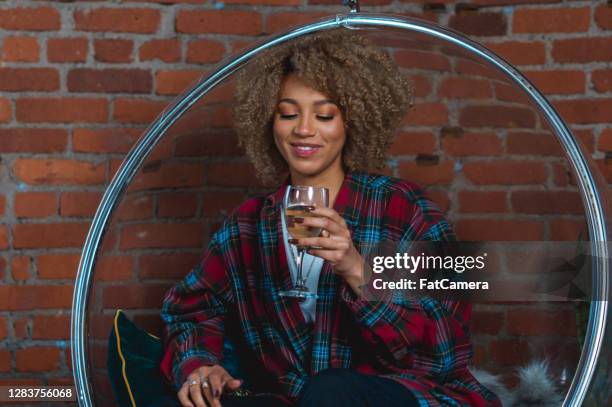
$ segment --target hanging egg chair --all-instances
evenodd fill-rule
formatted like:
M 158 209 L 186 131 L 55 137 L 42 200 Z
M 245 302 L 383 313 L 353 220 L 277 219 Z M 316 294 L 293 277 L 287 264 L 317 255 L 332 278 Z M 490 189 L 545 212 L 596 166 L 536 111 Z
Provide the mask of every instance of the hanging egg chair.
M 86 239 L 78 271 L 72 308 L 71 353 L 79 406 L 111 405 L 113 398 L 104 369 L 108 333 L 112 325 L 115 309 L 123 309 L 138 323 L 157 335 L 160 331 L 159 310 L 165 290 L 182 278 L 197 261 L 207 240 L 229 210 L 253 193 L 270 189 L 257 181 L 245 160 L 232 131 L 231 105 L 236 74 L 264 51 L 326 30 L 353 30 L 389 52 L 402 71 L 415 82 L 415 108 L 408 115 L 392 149 L 393 158 L 389 163 L 389 173 L 430 186 L 429 192 L 457 224 L 458 234 L 476 240 L 497 239 L 483 228 L 479 233 L 480 218 L 463 216 L 469 209 L 452 207 L 461 186 L 483 187 L 492 205 L 505 205 L 509 193 L 514 206 L 500 210 L 509 218 L 496 225 L 503 229 L 513 222 L 524 222 L 524 229 L 508 228 L 509 240 L 556 240 L 565 228 L 586 223 L 584 242 L 591 252 L 592 289 L 583 342 L 566 329 L 555 350 L 574 355 L 565 361 L 565 406 L 581 406 L 597 369 L 606 326 L 609 279 L 608 226 L 606 220 L 610 210 L 605 183 L 590 159 L 589 149 L 581 144 L 548 101 L 520 72 L 489 50 L 455 32 L 424 21 L 396 15 L 361 13 L 353 3 L 349 13 L 328 17 L 262 41 L 221 64 L 178 98 L 150 125 L 119 166 L 100 203 Z M 543 194 L 552 188 L 573 190 L 577 204 L 567 212 L 521 212 L 521 195 L 520 187 L 527 185 Z M 475 339 L 477 363 L 486 364 L 487 357 L 497 353 L 487 342 L 495 340 L 496 330 Z M 492 359 L 509 367 L 525 360 L 520 354 L 528 346 L 523 343 L 508 350 L 509 360 Z M 511 186 L 507 191 L 489 186 L 497 183 Z M 499 309 L 488 307 L 483 314 L 495 315 Z M 504 347 L 503 338 L 494 345 Z M 568 315 L 571 305 L 561 315 Z

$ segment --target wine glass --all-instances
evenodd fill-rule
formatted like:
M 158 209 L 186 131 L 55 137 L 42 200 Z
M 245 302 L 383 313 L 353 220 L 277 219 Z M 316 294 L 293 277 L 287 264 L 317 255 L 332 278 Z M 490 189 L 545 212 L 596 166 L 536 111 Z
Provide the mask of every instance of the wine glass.
M 310 211 L 318 207 L 328 207 L 329 203 L 329 190 L 326 188 L 307 186 L 288 186 L 284 199 L 282 212 L 284 216 L 288 234 L 295 239 L 320 236 L 323 228 L 308 226 L 301 223 L 295 222 L 295 218 L 304 218 L 317 216 Z M 303 300 L 310 298 L 317 298 L 317 295 L 309 290 L 306 283 L 310 273 L 310 269 L 305 277 L 303 274 L 303 265 L 304 255 L 308 248 L 303 246 L 298 246 L 296 259 L 297 267 L 297 274 L 293 289 L 279 292 L 280 296 L 296 298 Z

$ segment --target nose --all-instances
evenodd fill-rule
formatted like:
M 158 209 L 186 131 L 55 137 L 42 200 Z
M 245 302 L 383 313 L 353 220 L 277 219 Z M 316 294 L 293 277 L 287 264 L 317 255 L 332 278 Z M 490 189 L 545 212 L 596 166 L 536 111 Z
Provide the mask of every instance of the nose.
M 294 133 L 299 136 L 303 137 L 307 137 L 314 136 L 316 131 L 313 118 L 306 114 L 304 114 L 299 116 L 299 118 L 294 129 Z

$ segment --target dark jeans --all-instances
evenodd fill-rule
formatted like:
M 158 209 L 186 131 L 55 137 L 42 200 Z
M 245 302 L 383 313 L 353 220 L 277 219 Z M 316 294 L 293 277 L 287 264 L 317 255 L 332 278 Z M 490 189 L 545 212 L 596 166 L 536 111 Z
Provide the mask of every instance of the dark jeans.
M 420 405 L 415 397 L 406 387 L 391 379 L 359 373 L 349 369 L 329 369 L 319 373 L 313 377 L 305 387 L 297 404 L 298 407 L 412 407 Z M 287 404 L 271 396 L 262 395 L 258 396 L 237 397 L 229 395 L 223 395 L 221 401 L 222 407 L 285 407 Z

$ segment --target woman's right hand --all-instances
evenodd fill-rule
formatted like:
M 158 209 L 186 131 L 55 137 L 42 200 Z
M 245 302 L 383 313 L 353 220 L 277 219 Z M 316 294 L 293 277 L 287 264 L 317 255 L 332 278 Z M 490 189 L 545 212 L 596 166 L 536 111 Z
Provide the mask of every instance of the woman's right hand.
M 220 398 L 223 391 L 234 391 L 240 388 L 242 381 L 234 378 L 220 365 L 214 365 L 212 366 L 203 366 L 191 372 L 182 386 L 178 393 L 178 399 L 183 407 L 221 407 Z

